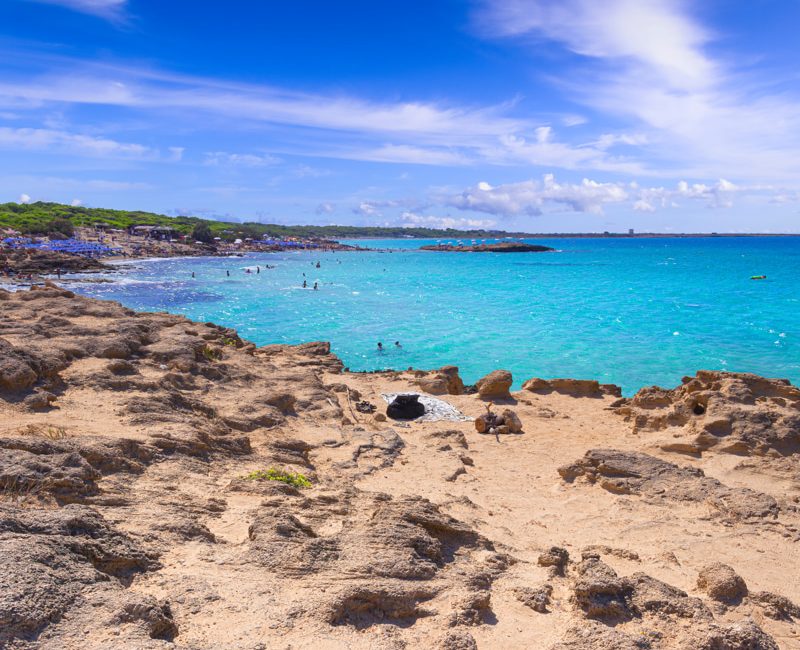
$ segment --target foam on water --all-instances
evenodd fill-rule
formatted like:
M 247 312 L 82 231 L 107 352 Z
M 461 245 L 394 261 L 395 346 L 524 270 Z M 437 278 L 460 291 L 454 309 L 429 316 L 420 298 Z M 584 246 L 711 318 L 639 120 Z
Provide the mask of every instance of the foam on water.
M 477 254 L 418 252 L 421 240 L 382 240 L 357 243 L 394 252 L 272 253 L 236 258 L 176 258 L 126 266 L 106 277 L 114 282 L 79 286 L 76 290 L 91 296 L 118 300 L 135 309 L 173 311 L 201 321 L 211 320 L 235 328 L 258 345 L 328 340 L 347 366 L 354 370 L 459 365 L 468 384 L 497 367 L 513 371 L 517 386 L 531 376 L 592 378 L 620 384 L 627 395 L 646 384 L 676 385 L 682 376 L 703 368 L 753 372 L 800 381 L 800 309 L 800 239 L 789 238 L 531 240 L 557 248 L 561 252 L 533 254 Z M 242 268 L 261 265 L 261 273 L 246 274 Z M 754 282 L 749 277 L 765 273 L 769 280 Z M 385 352 L 376 351 L 377 341 L 383 341 Z

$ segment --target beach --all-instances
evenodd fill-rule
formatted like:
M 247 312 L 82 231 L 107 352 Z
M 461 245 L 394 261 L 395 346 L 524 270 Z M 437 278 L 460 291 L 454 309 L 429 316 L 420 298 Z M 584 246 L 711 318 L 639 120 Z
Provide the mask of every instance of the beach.
M 0 475 L 2 479 L 2 642 L 18 648 L 134 647 L 243 648 L 279 646 L 329 648 L 463 647 L 634 648 L 646 637 L 654 648 L 799 648 L 796 625 L 800 592 L 785 570 L 798 564 L 798 487 L 794 457 L 800 447 L 796 424 L 800 393 L 785 382 L 744 375 L 701 373 L 674 391 L 648 389 L 627 400 L 617 388 L 590 381 L 538 380 L 497 372 L 465 389 L 456 369 L 351 373 L 325 343 L 256 346 L 227 328 L 164 313 L 144 313 L 52 286 L 1 294 Z M 412 393 L 448 404 L 459 416 L 405 421 L 387 418 L 385 394 Z M 257 478 L 269 469 L 305 478 L 301 486 Z M 491 411 L 506 421 L 481 434 L 474 420 Z

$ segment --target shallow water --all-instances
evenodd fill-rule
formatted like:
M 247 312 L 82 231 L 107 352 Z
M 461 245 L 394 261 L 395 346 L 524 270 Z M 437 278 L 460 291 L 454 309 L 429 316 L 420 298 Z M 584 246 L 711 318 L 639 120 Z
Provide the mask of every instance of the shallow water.
M 675 239 L 593 239 L 527 240 L 559 248 L 558 253 L 466 254 L 416 251 L 422 240 L 360 241 L 361 246 L 402 249 L 391 252 L 285 253 L 255 254 L 242 258 L 206 258 L 155 260 L 129 265 L 113 284 L 80 284 L 76 290 L 88 296 L 118 300 L 134 309 L 169 311 L 238 328 L 241 336 L 260 344 L 330 340 L 334 350 L 352 370 L 458 365 L 468 384 L 493 369 L 505 368 L 513 372 L 516 386 L 531 376 L 592 378 L 621 385 L 627 395 L 645 385 L 676 386 L 682 376 L 703 368 L 753 372 L 800 381 L 800 238 Z M 319 282 L 320 290 L 302 289 L 303 273 L 310 287 Z M 750 275 L 767 274 L 768 280 L 752 281 Z M 377 352 L 376 342 L 383 341 L 385 352 Z

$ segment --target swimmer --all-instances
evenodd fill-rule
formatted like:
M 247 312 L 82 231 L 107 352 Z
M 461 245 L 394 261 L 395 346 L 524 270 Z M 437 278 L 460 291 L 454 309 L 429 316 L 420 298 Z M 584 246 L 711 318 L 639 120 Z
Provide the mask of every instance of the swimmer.
M 379 352 L 382 352 L 384 348 L 382 342 L 378 342 L 377 344 L 377 348 Z
M 314 290 L 318 290 L 318 284 L 319 283 L 315 282 L 313 288 Z
M 191 276 L 194 280 L 195 276 L 195 272 L 193 271 L 192 271 Z
M 395 345 L 396 348 L 400 348 L 402 347 L 399 341 L 395 341 L 394 345 Z
M 320 268 L 320 263 L 319 260 L 316 264 L 316 268 Z
M 303 282 L 303 288 L 307 288 L 307 282 L 305 279 Z
M 257 266 L 257 274 L 260 274 L 260 266 Z
M 229 270 L 226 270 L 226 276 L 229 277 L 230 277 L 230 273 Z

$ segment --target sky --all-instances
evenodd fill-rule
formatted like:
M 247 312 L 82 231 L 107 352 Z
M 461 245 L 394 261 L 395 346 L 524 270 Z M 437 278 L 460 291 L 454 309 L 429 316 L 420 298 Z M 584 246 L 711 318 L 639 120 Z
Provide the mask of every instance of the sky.
M 517 230 L 529 232 L 800 232 L 800 38 L 800 3 L 795 0 L 555 0 L 337 0 L 248 1 L 170 0 L 0 0 L 0 202 L 46 201 L 232 220 L 292 224 L 392 225 Z

